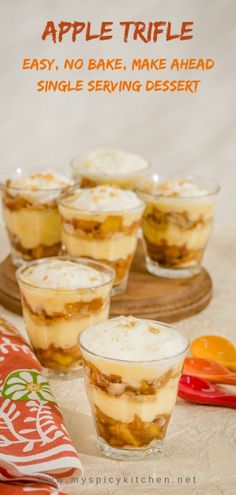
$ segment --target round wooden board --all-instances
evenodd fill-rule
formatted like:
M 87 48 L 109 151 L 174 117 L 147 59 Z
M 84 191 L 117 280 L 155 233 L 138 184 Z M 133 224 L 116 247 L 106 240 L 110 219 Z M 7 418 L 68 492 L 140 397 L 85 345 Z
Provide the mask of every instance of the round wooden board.
M 191 316 L 203 310 L 208 304 L 212 296 L 212 282 L 210 276 L 204 268 L 198 275 L 188 279 L 167 279 L 153 276 L 146 271 L 143 252 L 141 243 L 139 244 L 132 267 L 127 290 L 124 294 L 115 296 L 112 300 L 111 309 L 111 316 L 126 315 L 131 315 L 159 320 L 166 322 L 174 322 Z M 9 255 L 0 265 L 0 303 L 14 313 L 22 314 L 19 291 L 15 276 L 15 268 L 11 262 L 11 258 Z

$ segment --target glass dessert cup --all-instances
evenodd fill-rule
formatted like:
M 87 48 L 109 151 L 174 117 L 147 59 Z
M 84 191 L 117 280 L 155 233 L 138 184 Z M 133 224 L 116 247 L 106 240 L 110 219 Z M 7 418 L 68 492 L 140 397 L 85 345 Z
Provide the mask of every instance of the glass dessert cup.
M 81 364 L 81 355 L 77 341 L 79 332 L 84 328 L 92 324 L 107 319 L 109 314 L 111 288 L 115 275 L 113 270 L 108 267 L 90 260 L 65 257 L 57 257 L 38 260 L 28 263 L 18 269 L 16 273 L 20 289 L 23 311 L 23 315 L 28 335 L 34 351 L 42 366 L 48 370 L 48 375 L 57 378 L 71 378 L 81 376 L 82 371 Z M 70 279 L 72 270 L 79 283 L 77 286 L 71 285 Z M 87 281 L 84 286 L 78 281 L 80 277 L 86 277 Z M 39 276 L 38 282 L 33 277 Z M 57 273 L 60 268 L 61 274 Z M 43 277 L 39 273 L 43 273 Z
M 99 189 L 99 191 L 110 186 L 101 186 L 98 188 L 77 190 L 74 194 L 66 195 L 60 199 L 59 204 L 62 226 L 62 239 L 63 247 L 68 254 L 72 256 L 83 256 L 94 259 L 110 266 L 115 270 L 116 276 L 113 287 L 112 295 L 123 293 L 126 289 L 130 268 L 137 245 L 138 237 L 144 205 L 141 201 L 137 203 L 139 206 L 116 211 L 112 211 L 112 201 L 110 211 L 99 211 L 99 205 L 96 210 L 89 210 L 90 203 L 89 200 L 85 210 L 75 206 L 75 202 L 78 194 L 82 191 L 90 191 L 95 193 Z M 126 194 L 131 191 L 123 191 Z M 120 189 L 114 188 L 115 191 Z
M 154 333 L 157 325 L 167 332 L 175 332 L 182 340 L 181 352 L 172 353 L 171 357 L 158 359 L 158 350 L 156 359 L 142 361 L 127 359 L 119 359 L 119 351 L 116 358 L 111 358 L 91 351 L 85 341 L 86 335 L 93 339 L 93 331 L 96 325 L 83 330 L 79 336 L 79 342 L 84 365 L 84 371 L 85 387 L 90 404 L 94 423 L 97 435 L 97 446 L 104 455 L 111 458 L 123 460 L 132 460 L 145 459 L 162 452 L 165 437 L 168 425 L 176 400 L 179 381 L 185 356 L 189 346 L 188 338 L 182 333 L 165 324 L 150 320 L 138 320 L 150 324 L 150 328 Z M 132 325 L 132 316 L 126 319 L 128 325 Z M 119 319 L 116 318 L 103 323 L 106 329 L 106 323 Z M 136 332 L 131 326 L 128 331 Z
M 98 185 L 116 185 L 119 187 L 126 189 L 132 189 L 137 181 L 145 177 L 150 168 L 150 164 L 143 158 L 133 154 L 119 150 L 98 148 L 94 150 L 86 155 L 74 157 L 70 162 L 74 179 L 77 180 L 81 180 L 81 187 L 94 187 Z
M 139 196 L 146 204 L 142 221 L 142 229 L 146 255 L 146 266 L 148 271 L 157 276 L 172 278 L 190 278 L 200 272 L 203 255 L 209 239 L 212 227 L 216 196 L 219 191 L 219 185 L 211 179 L 189 176 L 179 178 L 159 176 L 154 174 L 151 180 L 137 186 L 136 191 Z M 174 180 L 180 183 L 180 191 L 173 190 L 168 192 L 168 184 L 172 184 Z M 193 189 L 188 196 L 181 189 L 191 182 Z
M 54 172 L 24 171 L 19 167 L 10 179 L 3 180 L 0 185 L 2 194 L 3 217 L 11 248 L 12 261 L 14 265 L 19 266 L 25 262 L 44 257 L 56 256 L 60 253 L 61 247 L 61 226 L 60 217 L 57 204 L 57 199 L 63 191 L 72 186 L 73 182 L 67 178 Z

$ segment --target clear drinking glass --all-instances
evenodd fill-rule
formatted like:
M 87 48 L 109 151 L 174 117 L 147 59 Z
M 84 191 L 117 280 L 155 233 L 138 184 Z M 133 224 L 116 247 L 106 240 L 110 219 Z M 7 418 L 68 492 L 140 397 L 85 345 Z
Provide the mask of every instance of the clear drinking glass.
M 154 174 L 150 180 L 137 185 L 136 192 L 146 204 L 142 221 L 142 229 L 146 255 L 146 266 L 148 271 L 157 276 L 173 278 L 183 277 L 190 277 L 200 272 L 202 258 L 210 236 L 213 220 L 216 198 L 220 186 L 211 179 L 188 176 L 180 178 L 164 176 L 159 176 Z M 180 182 L 180 189 L 175 185 Z M 192 190 L 185 191 L 189 186 Z
M 70 163 L 72 168 L 73 176 L 76 180 L 81 180 L 81 187 L 92 187 L 105 184 L 116 185 L 125 189 L 132 189 L 137 180 L 145 177 L 150 168 L 149 162 L 141 157 L 127 152 L 111 149 L 104 149 L 100 148 L 94 150 L 86 155 L 73 157 Z
M 97 434 L 97 445 L 103 454 L 114 459 L 129 460 L 134 460 L 151 456 L 161 452 L 168 425 L 176 400 L 178 385 L 185 356 L 189 346 L 189 341 L 186 335 L 170 326 L 162 323 L 150 320 L 138 320 L 150 324 L 150 331 L 155 332 L 157 324 L 166 334 L 177 335 L 182 339 L 180 352 L 173 352 L 173 346 L 170 341 L 170 357 L 160 358 L 156 350 L 156 360 L 119 359 L 119 351 L 116 352 L 118 358 L 109 358 L 109 351 L 100 353 L 92 352 L 87 342 L 92 342 L 97 325 L 90 326 L 82 331 L 79 336 L 79 343 L 84 365 L 85 386 L 88 397 Z M 120 318 L 114 318 L 105 322 L 101 332 L 101 342 L 105 343 L 104 332 L 111 332 L 109 324 Z M 124 324 L 124 331 L 123 342 L 124 346 L 127 330 L 136 333 L 129 316 Z M 111 343 L 110 349 L 118 338 L 114 336 Z
M 62 185 L 55 187 L 53 179 L 53 173 L 25 170 L 18 168 L 10 178 L 3 179 L 0 185 L 2 193 L 2 198 L 3 216 L 6 229 L 11 246 L 12 258 L 14 265 L 18 266 L 25 262 L 45 257 L 55 256 L 59 254 L 61 249 L 61 226 L 60 217 L 57 204 L 57 200 L 61 193 L 74 183 L 65 177 L 60 175 Z M 27 187 L 20 187 L 21 181 L 29 180 L 29 176 L 34 177 Z M 43 186 L 39 186 L 42 180 L 42 174 L 44 174 Z M 44 178 L 48 176 L 48 180 Z
M 141 201 L 138 207 L 117 211 L 91 211 L 88 204 L 87 209 L 80 209 L 73 204 L 76 198 L 77 192 L 73 194 L 66 195 L 60 199 L 59 204 L 62 226 L 62 241 L 65 251 L 72 256 L 86 256 L 84 257 L 95 259 L 112 267 L 116 273 L 112 294 L 123 293 L 126 289 L 130 268 L 137 245 L 138 237 L 144 206 Z
M 49 369 L 51 376 L 66 377 L 81 376 L 81 356 L 77 340 L 79 332 L 84 328 L 94 323 L 108 319 L 110 303 L 110 295 L 115 272 L 108 267 L 90 260 L 65 257 L 56 257 L 54 258 L 46 258 L 28 263 L 17 269 L 17 278 L 20 288 L 24 320 L 31 344 L 36 355 L 43 366 Z M 80 286 L 80 267 L 85 267 L 93 269 L 92 278 L 94 274 L 100 277 L 97 282 L 90 281 L 88 287 Z M 47 285 L 48 269 L 59 260 L 60 266 L 64 270 L 61 276 L 65 279 L 60 281 L 60 274 L 55 272 L 55 286 L 51 283 Z M 77 270 L 78 278 L 77 288 L 71 285 L 65 276 L 68 266 L 68 262 L 73 264 L 68 268 Z M 39 273 L 40 279 L 38 283 L 32 281 L 31 276 L 39 266 L 41 272 L 45 273 L 42 287 L 42 277 Z

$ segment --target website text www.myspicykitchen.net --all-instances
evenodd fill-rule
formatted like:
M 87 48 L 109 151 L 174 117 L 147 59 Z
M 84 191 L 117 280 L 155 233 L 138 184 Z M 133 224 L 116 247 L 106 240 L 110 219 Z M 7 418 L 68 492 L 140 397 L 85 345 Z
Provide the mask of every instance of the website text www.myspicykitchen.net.
M 73 484 L 78 484 L 82 486 L 95 486 L 102 485 L 107 486 L 111 485 L 115 486 L 130 485 L 147 485 L 145 486 L 154 485 L 158 486 L 173 485 L 183 486 L 188 485 L 194 485 L 197 483 L 196 476 L 179 475 L 173 476 L 164 476 L 143 474 L 137 475 L 112 475 L 108 474 L 110 475 L 71 477 L 66 483 Z

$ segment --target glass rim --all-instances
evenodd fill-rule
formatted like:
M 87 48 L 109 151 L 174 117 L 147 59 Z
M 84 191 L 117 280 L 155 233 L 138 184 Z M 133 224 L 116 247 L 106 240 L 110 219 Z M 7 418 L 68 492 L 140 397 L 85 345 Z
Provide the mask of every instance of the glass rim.
M 153 323 L 166 327 L 175 331 L 183 336 L 186 342 L 184 349 L 176 354 L 164 358 L 160 358 L 148 360 L 137 360 L 135 361 L 131 359 L 121 359 L 104 356 L 95 352 L 91 351 L 84 346 L 81 341 L 81 338 L 85 332 L 96 326 L 102 322 L 90 325 L 82 330 L 79 334 L 77 340 L 78 344 L 82 350 L 91 355 L 98 358 L 108 361 L 123 363 L 130 363 L 133 365 L 146 364 L 162 362 L 166 362 L 177 358 L 181 356 L 187 352 L 190 346 L 190 339 L 183 331 L 176 328 L 169 324 L 159 321 L 151 319 L 145 318 L 137 318 L 135 319 L 147 321 Z M 120 317 L 115 317 L 108 320 L 115 320 Z M 106 324 L 107 319 L 102 323 Z
M 117 173 L 117 172 L 113 174 L 100 171 L 96 171 L 89 173 L 89 171 L 84 167 L 79 168 L 79 166 L 74 162 L 79 161 L 80 158 L 82 160 L 86 157 L 82 155 L 78 155 L 73 157 L 72 157 L 70 161 L 70 166 L 74 172 L 75 171 L 83 177 L 93 178 L 95 179 L 101 177 L 101 178 L 105 177 L 107 179 L 114 179 L 114 181 L 116 177 L 119 179 L 125 179 L 131 176 L 135 176 L 140 175 L 146 172 L 151 169 L 151 164 L 150 160 L 143 159 L 146 163 L 146 167 L 132 172 L 126 173 Z M 143 158 L 133 153 L 129 153 L 127 152 L 128 155 L 134 155 L 140 158 Z M 87 174 L 84 172 L 88 172 Z
M 45 171 L 44 170 L 40 171 L 40 169 L 30 170 L 25 169 L 18 166 L 10 175 L 9 173 L 10 177 L 6 177 L 4 180 L 1 175 L 0 182 L 0 190 L 12 190 L 15 192 L 30 194 L 32 196 L 38 193 L 51 193 L 62 192 L 64 189 L 74 187 L 79 183 L 79 181 L 67 176 L 64 172 L 57 169 Z M 57 174 L 70 181 L 70 183 L 63 185 L 51 188 L 44 188 L 40 187 L 35 190 L 25 187 L 18 187 L 10 184 L 6 184 L 6 180 L 14 180 L 14 174 L 19 170 L 19 178 L 21 173 L 25 176 L 29 176 L 33 174 L 44 172 L 49 172 Z
M 97 210 L 89 209 L 89 206 L 85 209 L 79 208 L 75 206 L 72 206 L 64 202 L 65 201 L 74 196 L 79 191 L 83 191 L 90 190 L 92 189 L 88 187 L 84 188 L 79 188 L 75 189 L 76 187 L 75 185 L 75 188 L 72 187 L 69 193 L 69 190 L 67 195 L 66 191 L 57 201 L 59 207 L 61 206 L 65 208 L 67 208 L 71 210 L 86 214 L 91 214 L 100 216 L 109 215 L 110 213 L 118 215 L 123 213 L 127 213 L 131 212 L 144 210 L 145 206 L 145 203 L 140 199 L 136 193 L 135 193 L 140 202 L 140 204 L 141 205 L 130 208 L 125 208 L 121 210 Z M 74 193 L 73 195 L 73 190 L 74 188 Z M 125 191 L 127 190 L 123 190 L 121 191 Z
M 220 191 L 221 187 L 219 183 L 215 180 L 209 177 L 206 177 L 193 174 L 169 174 L 171 175 L 165 174 L 154 174 L 150 177 L 150 181 L 146 180 L 143 184 L 136 184 L 134 189 L 137 194 L 142 194 L 159 199 L 163 199 L 167 201 L 176 201 L 181 200 L 189 201 L 208 197 L 216 195 Z M 154 177 L 160 178 L 160 180 L 165 179 L 165 182 L 168 182 L 168 180 L 177 179 L 192 180 L 193 182 L 208 181 L 211 183 L 212 190 L 207 191 L 203 194 L 197 194 L 190 196 L 185 196 L 181 195 L 175 196 L 170 196 L 159 193 L 155 193 L 154 189 L 149 190 L 145 190 L 145 185 L 149 184 L 158 185 L 158 182 L 153 181 Z M 160 185 L 163 182 L 159 182 Z
M 114 269 L 104 263 L 88 258 L 84 257 L 77 257 L 67 255 L 69 256 L 59 256 L 47 257 L 31 261 L 25 263 L 16 270 L 16 277 L 19 284 L 20 282 L 23 286 L 45 292 L 45 291 L 56 291 L 62 293 L 68 292 L 72 293 L 80 291 L 90 291 L 94 292 L 98 289 L 114 282 L 116 274 Z M 67 288 L 53 287 L 41 287 L 33 283 L 25 281 L 22 277 L 23 272 L 29 268 L 36 265 L 45 263 L 51 260 L 57 260 L 70 261 L 87 266 L 93 268 L 99 272 L 99 267 L 100 268 L 109 275 L 109 279 L 106 281 L 97 285 L 88 287 Z

